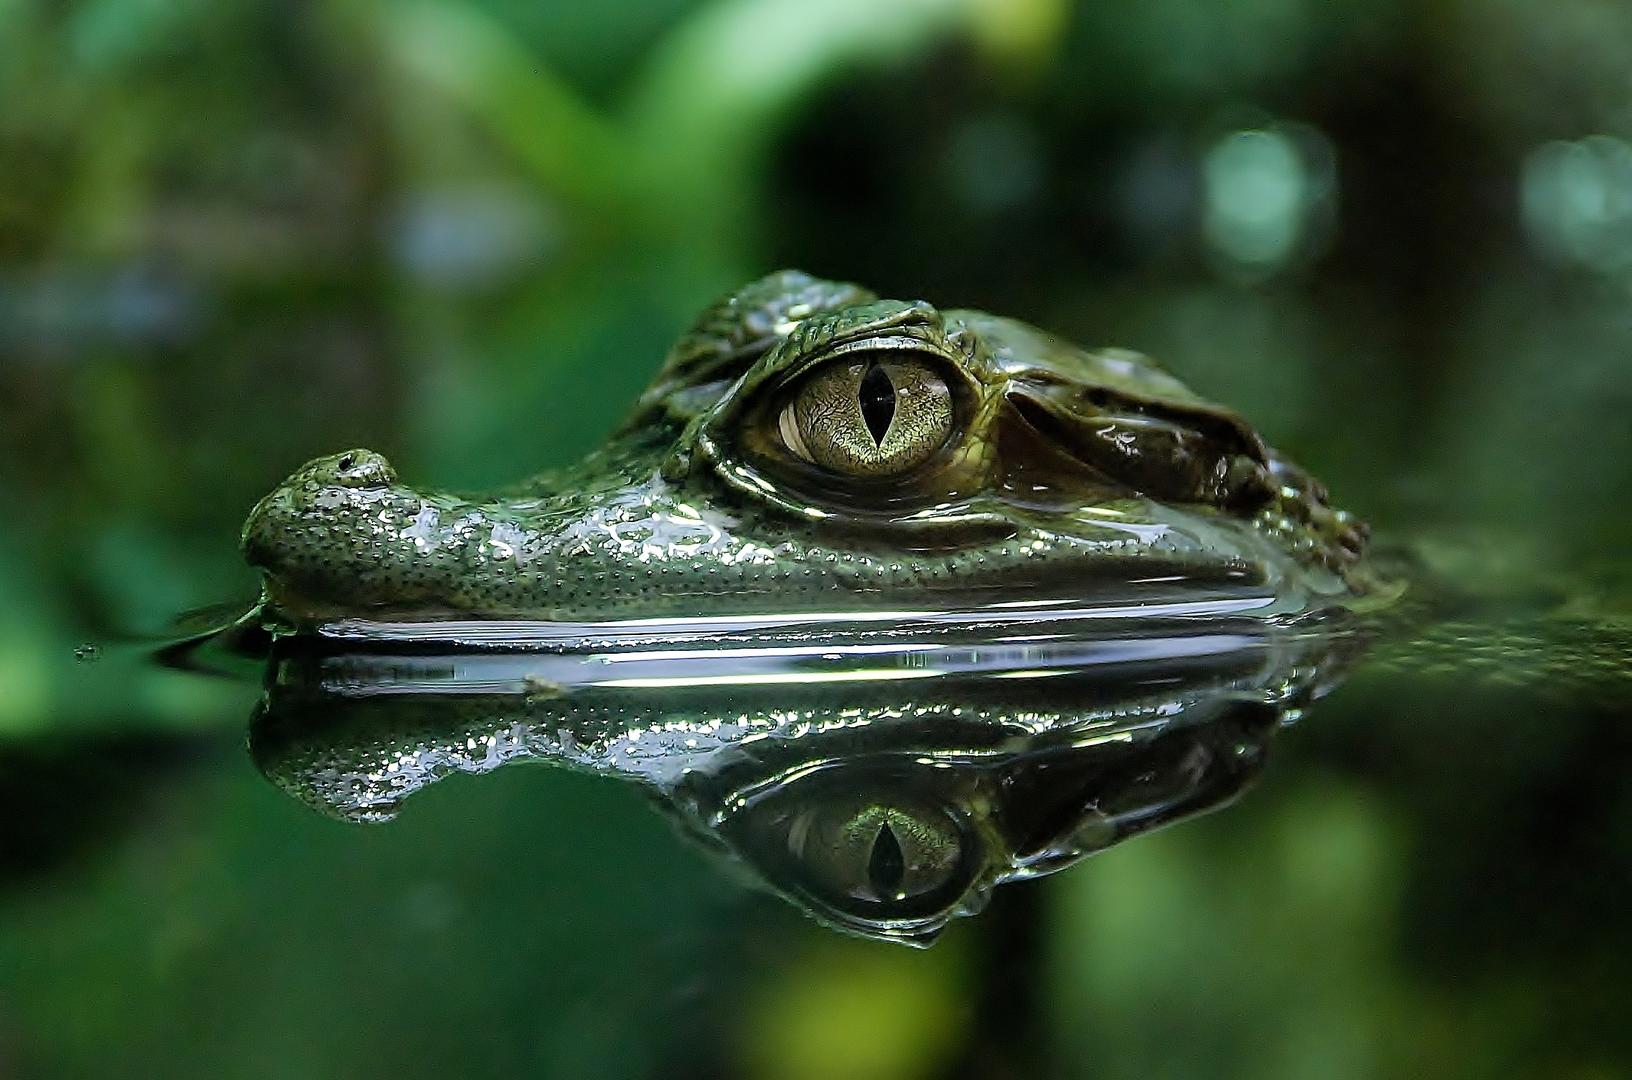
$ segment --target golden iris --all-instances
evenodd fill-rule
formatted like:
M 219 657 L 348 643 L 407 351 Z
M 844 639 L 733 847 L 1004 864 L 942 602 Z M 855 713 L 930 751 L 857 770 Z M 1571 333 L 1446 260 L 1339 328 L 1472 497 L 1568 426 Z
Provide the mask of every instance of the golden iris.
M 910 357 L 881 357 L 875 354 L 829 363 L 805 380 L 778 416 L 778 430 L 784 446 L 796 457 L 830 471 L 858 477 L 887 477 L 904 473 L 926 462 L 945 444 L 953 429 L 953 401 L 948 385 L 932 364 Z
M 895 903 L 924 896 L 946 886 L 957 872 L 964 846 L 955 823 L 943 813 L 925 808 L 865 803 L 861 805 L 816 807 L 797 818 L 788 836 L 790 849 L 829 895 L 873 902 Z

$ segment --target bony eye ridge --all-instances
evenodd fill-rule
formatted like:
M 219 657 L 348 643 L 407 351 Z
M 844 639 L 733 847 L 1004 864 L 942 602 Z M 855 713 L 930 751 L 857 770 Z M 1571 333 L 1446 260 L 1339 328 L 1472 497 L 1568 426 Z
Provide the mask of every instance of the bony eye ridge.
M 831 472 L 858 477 L 887 477 L 902 474 L 924 463 L 944 445 L 953 430 L 953 400 L 945 379 L 931 364 L 913 357 L 881 358 L 874 356 L 837 361 L 819 368 L 801 382 L 777 417 L 777 431 L 785 448 L 796 457 Z

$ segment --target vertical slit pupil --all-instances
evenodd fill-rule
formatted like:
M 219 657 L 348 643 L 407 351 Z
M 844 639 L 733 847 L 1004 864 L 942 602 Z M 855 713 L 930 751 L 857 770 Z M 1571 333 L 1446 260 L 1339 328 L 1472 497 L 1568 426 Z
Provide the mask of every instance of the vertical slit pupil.
M 896 393 L 891 379 L 883 366 L 874 362 L 864 374 L 859 387 L 859 401 L 863 419 L 876 444 L 881 444 L 894 416 L 896 408 Z
M 890 826 L 884 822 L 875 837 L 868 864 L 868 878 L 876 896 L 882 899 L 898 897 L 905 874 L 905 859 L 898 840 Z

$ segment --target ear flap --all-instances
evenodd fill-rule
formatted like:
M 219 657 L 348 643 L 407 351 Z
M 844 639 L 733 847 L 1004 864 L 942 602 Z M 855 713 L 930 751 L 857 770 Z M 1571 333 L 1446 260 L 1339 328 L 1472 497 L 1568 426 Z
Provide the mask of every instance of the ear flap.
M 1026 425 L 1053 445 L 1090 468 L 1138 492 L 1163 501 L 1208 503 L 1236 512 L 1257 510 L 1273 495 L 1266 448 L 1252 428 L 1236 413 L 1190 399 L 1065 380 L 1035 369 L 1012 380 L 1005 396 Z
M 800 321 L 836 309 L 877 299 L 874 293 L 853 284 L 823 280 L 795 270 L 781 270 L 754 281 L 707 308 L 672 347 L 661 370 L 641 399 L 635 414 L 638 420 L 653 407 L 667 406 L 685 420 L 719 397 L 719 384 L 735 381 L 768 351 L 786 338 Z

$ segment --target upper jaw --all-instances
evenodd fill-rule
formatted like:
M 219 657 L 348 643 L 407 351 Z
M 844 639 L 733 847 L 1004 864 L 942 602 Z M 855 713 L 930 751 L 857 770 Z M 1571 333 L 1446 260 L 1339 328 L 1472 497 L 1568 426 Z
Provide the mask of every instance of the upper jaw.
M 1301 579 L 1272 541 L 1252 528 L 1135 500 L 1093 515 L 1015 505 L 995 496 L 979 500 L 979 507 L 1000 527 L 997 534 L 960 549 L 973 556 L 990 547 L 991 559 L 964 560 L 933 597 L 908 584 L 880 592 L 878 579 L 847 578 L 847 542 L 789 519 L 787 535 L 766 536 L 749 522 L 709 510 L 707 497 L 685 484 L 677 488 L 658 477 L 628 482 L 609 475 L 588 490 L 481 502 L 402 486 L 385 459 L 362 450 L 310 461 L 257 505 L 242 530 L 245 558 L 264 573 L 268 611 L 304 628 L 344 619 L 521 619 L 533 621 L 605 621 L 649 616 L 748 615 L 766 611 L 788 613 L 798 597 L 766 594 L 774 575 L 761 575 L 754 594 L 722 572 L 712 592 L 671 588 L 697 562 L 718 560 L 721 570 L 769 554 L 782 538 L 807 547 L 796 582 L 814 572 L 832 579 L 824 602 L 898 609 L 909 595 L 913 611 L 925 605 L 961 610 L 1001 589 L 1003 568 L 1021 539 L 1027 548 L 1008 584 L 1035 580 L 1037 590 L 1065 589 L 1086 603 L 1111 597 L 1135 600 L 1159 589 L 1176 594 L 1290 589 Z M 608 577 L 600 598 L 560 593 L 560 578 Z M 654 526 L 657 536 L 637 545 L 642 529 L 618 530 L 625 509 L 642 519 L 627 525 Z M 662 546 L 680 534 L 696 551 L 682 559 L 662 553 Z M 966 542 L 973 530 L 968 519 L 960 525 Z
M 380 605 L 413 606 L 430 605 L 457 574 L 459 560 L 443 522 L 468 519 L 480 512 L 476 505 L 449 495 L 422 492 L 398 484 L 396 473 L 380 454 L 354 449 L 309 461 L 259 502 L 249 515 L 242 530 L 241 545 L 246 562 L 264 573 L 266 600 L 280 613 L 295 616 L 320 610 L 335 612 Z

